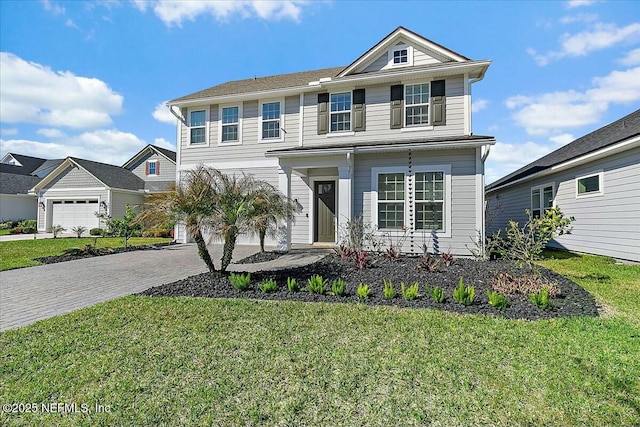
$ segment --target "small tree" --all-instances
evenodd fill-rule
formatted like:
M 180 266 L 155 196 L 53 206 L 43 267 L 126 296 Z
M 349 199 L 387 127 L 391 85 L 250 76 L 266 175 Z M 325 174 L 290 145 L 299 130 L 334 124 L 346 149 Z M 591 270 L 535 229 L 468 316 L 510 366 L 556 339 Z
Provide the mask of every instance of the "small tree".
M 66 229 L 60 225 L 52 225 L 50 230 L 53 235 L 54 240 L 56 237 L 57 239 L 58 234 L 62 232 L 66 231 Z
M 295 221 L 295 213 L 300 212 L 300 206 L 295 202 L 288 198 L 272 185 L 261 181 L 256 182 L 257 187 L 254 194 L 254 199 L 251 205 L 253 209 L 249 213 L 249 229 L 259 235 L 261 253 L 265 251 L 264 244 L 266 236 L 276 237 L 278 225 L 281 221 Z
M 71 229 L 72 232 L 76 234 L 77 238 L 81 238 L 82 234 L 86 232 L 87 230 L 87 228 L 83 226 L 76 226 Z
M 136 221 L 136 212 L 127 204 L 125 213 L 122 219 L 115 219 L 106 214 L 99 214 L 98 217 L 106 221 L 107 229 L 107 234 L 122 238 L 124 247 L 127 248 L 129 244 L 129 239 L 140 234 L 142 228 L 142 224 Z

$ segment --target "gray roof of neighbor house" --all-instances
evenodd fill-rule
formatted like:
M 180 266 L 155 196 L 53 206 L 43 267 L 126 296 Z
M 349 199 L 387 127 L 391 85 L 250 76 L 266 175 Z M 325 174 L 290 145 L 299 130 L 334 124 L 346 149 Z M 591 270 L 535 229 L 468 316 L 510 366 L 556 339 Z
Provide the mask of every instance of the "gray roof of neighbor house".
M 170 159 L 175 163 L 176 159 L 176 152 L 171 150 L 159 147 L 155 145 L 149 145 L 161 153 L 165 156 Z
M 640 110 L 636 110 L 630 114 L 620 119 L 594 131 L 564 146 L 529 164 L 486 186 L 486 191 L 489 191 L 499 186 L 502 186 L 562 163 L 608 146 L 625 140 L 635 136 L 640 135 Z
M 50 159 L 52 160 L 47 160 L 40 166 L 32 172 L 32 175 L 38 176 L 43 179 L 46 175 L 52 171 L 64 161 L 64 159 Z
M 25 175 L 29 175 L 43 164 L 47 159 L 40 158 L 29 156 L 13 153 L 8 153 L 23 166 L 18 166 L 6 164 L 0 164 L 0 171 L 4 172 L 15 173 Z M 17 167 L 17 169 L 7 168 L 12 166 Z
M 12 173 L 0 172 L 0 194 L 27 194 L 29 190 L 35 186 L 35 185 L 42 179 L 36 176 L 27 175 Z
M 119 166 L 96 162 L 78 158 L 70 157 L 68 158 L 75 162 L 94 176 L 106 185 L 112 188 L 135 190 L 140 190 L 146 188 L 143 180 L 130 171 Z

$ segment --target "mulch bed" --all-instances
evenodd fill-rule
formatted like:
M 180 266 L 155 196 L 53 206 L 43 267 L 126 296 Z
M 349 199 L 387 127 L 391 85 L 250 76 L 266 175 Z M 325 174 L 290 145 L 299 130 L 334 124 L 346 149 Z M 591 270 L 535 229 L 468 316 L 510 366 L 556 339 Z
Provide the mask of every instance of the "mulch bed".
M 122 247 L 112 249 L 114 250 L 107 253 L 101 254 L 68 255 L 59 255 L 36 258 L 33 259 L 43 264 L 51 264 L 82 259 L 108 255 L 119 253 L 143 250 L 154 250 L 162 247 L 177 244 L 173 240 L 172 242 L 152 244 L 148 245 L 130 246 L 126 248 Z
M 441 266 L 438 272 L 430 273 L 418 267 L 420 259 L 407 257 L 395 262 L 382 256 L 372 257 L 373 262 L 369 268 L 357 269 L 352 261 L 342 259 L 334 253 L 315 263 L 302 267 L 252 273 L 250 289 L 241 292 L 232 287 L 228 279 L 228 274 L 215 274 L 205 273 L 189 277 L 180 281 L 148 289 L 140 294 L 151 296 L 181 296 L 223 298 L 244 298 L 274 300 L 293 300 L 313 302 L 358 302 L 356 290 L 359 283 L 369 284 L 371 295 L 364 303 L 370 305 L 389 305 L 418 308 L 430 308 L 459 313 L 473 313 L 500 316 L 512 319 L 525 319 L 532 320 L 571 316 L 598 316 L 598 310 L 595 300 L 591 294 L 570 280 L 549 270 L 538 267 L 538 274 L 558 284 L 562 295 L 553 299 L 554 309 L 550 311 L 540 310 L 525 297 L 510 297 L 507 309 L 499 311 L 488 304 L 487 290 L 493 277 L 503 271 L 516 276 L 531 275 L 534 271 L 521 268 L 501 260 L 482 262 L 469 259 L 456 259 L 451 266 Z M 293 293 L 286 289 L 287 277 L 295 278 L 301 288 L 305 288 L 307 279 L 316 273 L 331 281 L 340 277 L 347 282 L 346 295 L 340 296 L 311 294 L 304 290 Z M 476 298 L 472 306 L 463 306 L 454 300 L 453 291 L 462 276 L 465 285 L 474 285 Z M 400 282 L 408 284 L 420 282 L 420 296 L 415 301 L 404 301 L 400 291 Z M 445 303 L 436 303 L 424 291 L 425 283 L 443 288 L 447 297 Z M 277 292 L 265 294 L 258 290 L 258 285 L 263 279 L 275 278 L 279 286 Z M 383 279 L 392 280 L 398 295 L 391 301 L 383 299 Z

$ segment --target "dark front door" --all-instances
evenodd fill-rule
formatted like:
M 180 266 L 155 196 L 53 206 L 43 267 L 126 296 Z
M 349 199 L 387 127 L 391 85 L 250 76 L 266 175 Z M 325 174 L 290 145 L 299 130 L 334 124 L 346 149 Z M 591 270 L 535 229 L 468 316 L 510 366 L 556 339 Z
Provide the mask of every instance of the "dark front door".
M 317 181 L 315 184 L 315 214 L 314 237 L 314 241 L 319 242 L 335 242 L 335 181 Z

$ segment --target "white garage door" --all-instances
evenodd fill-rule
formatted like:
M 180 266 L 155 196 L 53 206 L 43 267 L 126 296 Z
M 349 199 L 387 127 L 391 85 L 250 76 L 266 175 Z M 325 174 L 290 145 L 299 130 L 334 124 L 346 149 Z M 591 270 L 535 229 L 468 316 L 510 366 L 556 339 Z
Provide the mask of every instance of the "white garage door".
M 99 220 L 94 213 L 98 210 L 98 200 L 62 200 L 60 201 L 53 201 L 52 206 L 52 225 L 62 225 L 69 233 L 73 227 L 81 226 L 86 227 L 88 232 L 91 228 L 99 227 Z

